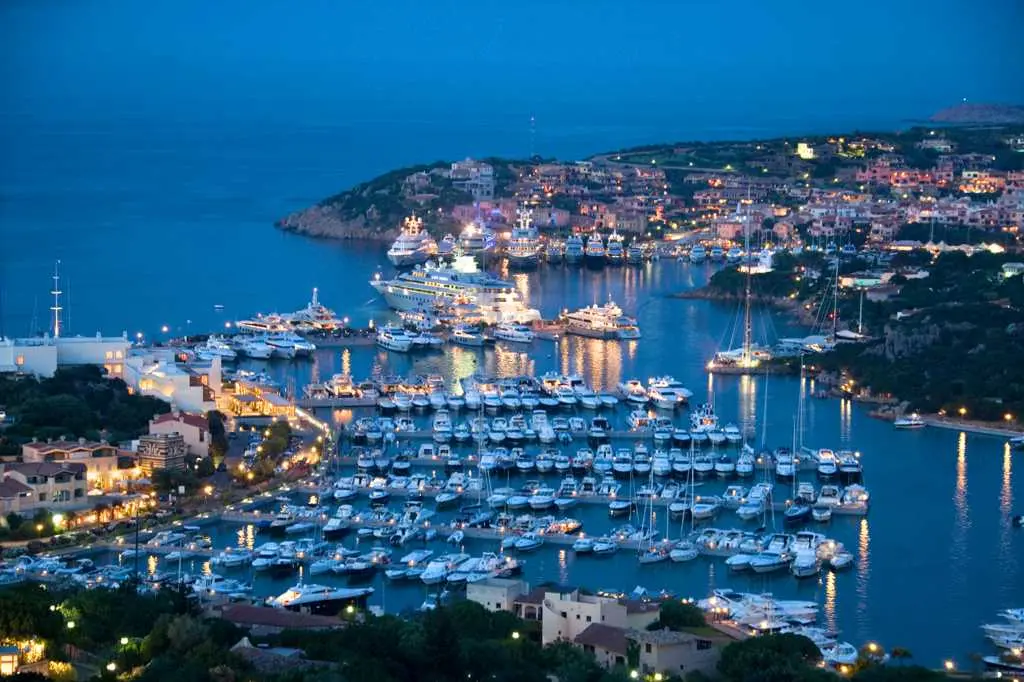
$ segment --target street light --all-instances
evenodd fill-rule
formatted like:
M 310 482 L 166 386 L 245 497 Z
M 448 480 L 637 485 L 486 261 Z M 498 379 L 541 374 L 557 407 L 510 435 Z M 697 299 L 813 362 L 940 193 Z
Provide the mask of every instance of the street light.
M 129 638 L 127 637 L 121 637 L 120 639 L 120 643 L 122 646 L 126 646 L 129 642 Z
M 967 411 L 966 407 L 961 406 L 958 410 L 958 412 L 961 418 L 964 418 L 967 412 Z
M 514 640 L 516 640 L 520 639 L 520 633 L 517 631 L 513 631 L 511 635 Z
M 113 672 L 115 671 L 117 667 L 116 663 L 112 661 L 113 662 L 109 662 L 106 666 L 106 670 Z
M 634 680 L 639 678 L 639 673 L 638 671 L 634 669 L 635 670 L 631 670 L 629 675 L 631 679 L 635 679 Z
M 72 620 L 67 622 L 66 627 L 69 629 L 73 629 L 77 626 L 76 625 L 75 621 Z
M 951 672 L 955 670 L 956 666 L 954 660 L 946 659 L 943 664 L 944 668 L 947 672 Z

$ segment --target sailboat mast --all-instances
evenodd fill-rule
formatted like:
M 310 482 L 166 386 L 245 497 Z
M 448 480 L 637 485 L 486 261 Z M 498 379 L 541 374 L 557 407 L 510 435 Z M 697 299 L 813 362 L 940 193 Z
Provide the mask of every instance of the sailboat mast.
M 752 328 L 750 307 L 751 299 L 751 271 L 749 211 L 745 211 L 744 222 L 746 269 L 745 287 L 744 332 L 742 355 L 742 367 L 751 367 L 752 352 L 751 350 Z

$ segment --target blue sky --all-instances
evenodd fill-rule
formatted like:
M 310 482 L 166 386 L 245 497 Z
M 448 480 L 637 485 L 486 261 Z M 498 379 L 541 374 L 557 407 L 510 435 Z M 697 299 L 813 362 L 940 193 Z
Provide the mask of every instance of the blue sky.
M 6 0 L 0 7 L 0 24 L 6 27 L 0 51 L 7 104 L 17 112 L 60 115 L 101 115 L 108 108 L 168 116 L 258 115 L 277 116 L 288 107 L 301 116 L 373 109 L 373 116 L 407 117 L 413 112 L 500 116 L 502 111 L 523 109 L 595 122 L 645 112 L 655 120 L 679 115 L 807 117 L 834 116 L 923 116 L 959 100 L 1011 102 L 1024 100 L 1024 45 L 1017 34 L 1024 25 L 1024 4 L 1017 0 L 990 0 L 979 3 L 897 0 L 836 3 L 750 0 L 681 2 L 451 2 L 242 1 Z

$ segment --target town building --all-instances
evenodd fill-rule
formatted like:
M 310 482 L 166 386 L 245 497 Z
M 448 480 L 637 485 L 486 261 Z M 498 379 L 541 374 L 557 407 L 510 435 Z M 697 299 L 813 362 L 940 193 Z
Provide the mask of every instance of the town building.
M 144 474 L 148 476 L 159 470 L 184 470 L 186 449 L 184 438 L 180 433 L 161 433 L 144 435 L 139 438 L 138 447 L 138 456 L 139 466 Z
M 151 435 L 176 433 L 182 435 L 186 448 L 187 454 L 204 457 L 209 455 L 210 439 L 210 430 L 209 421 L 206 416 L 177 411 L 173 411 L 158 415 L 150 421 L 148 431 Z
M 594 622 L 622 628 L 643 628 L 658 619 L 659 608 L 656 603 L 633 600 L 625 600 L 612 597 L 584 594 L 574 587 L 547 587 L 544 592 L 541 604 L 542 644 L 546 645 L 559 641 L 574 641 L 575 637 Z
M 528 591 L 528 585 L 520 580 L 496 578 L 491 578 L 480 581 L 469 583 L 466 589 L 466 598 L 481 605 L 489 611 L 504 611 L 513 612 L 515 608 L 515 603 L 517 599 Z
M 45 462 L 6 463 L 3 467 L 2 476 L 4 481 L 3 492 L 0 496 L 0 512 L 23 514 L 41 509 L 56 511 L 87 507 L 87 466 L 79 462 Z
M 124 379 L 131 389 L 141 394 L 156 397 L 171 403 L 174 408 L 188 412 L 203 413 L 216 409 L 216 395 L 220 390 L 222 382 L 221 360 L 217 357 L 208 362 L 182 362 L 173 349 L 163 348 L 136 351 L 129 354 L 124 363 Z
M 450 177 L 453 186 L 472 195 L 475 201 L 488 201 L 493 199 L 495 187 L 493 167 L 489 164 L 467 158 L 467 160 L 451 163 Z
M 107 491 L 117 489 L 136 476 L 137 471 L 132 457 L 123 455 L 117 447 L 104 441 L 88 441 L 82 437 L 76 440 L 40 441 L 35 440 L 22 446 L 22 461 L 28 463 L 53 462 L 78 462 L 86 466 L 86 476 L 90 490 Z
M 74 336 L 70 337 L 44 335 L 40 337 L 24 338 L 14 338 L 0 337 L 0 373 L 15 372 L 30 374 L 42 377 L 52 377 L 58 368 L 82 365 L 93 365 L 102 366 L 110 377 L 122 377 L 124 361 L 131 345 L 126 334 L 119 337 L 104 337 L 97 333 L 95 337 Z

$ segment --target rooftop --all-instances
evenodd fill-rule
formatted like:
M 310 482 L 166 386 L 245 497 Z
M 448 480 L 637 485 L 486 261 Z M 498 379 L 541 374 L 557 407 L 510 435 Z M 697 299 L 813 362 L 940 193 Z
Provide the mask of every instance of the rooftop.
M 620 654 L 627 655 L 627 643 L 626 630 L 600 623 L 593 623 L 575 637 L 574 642 L 580 645 L 598 648 Z
M 34 493 L 32 488 L 21 483 L 21 482 L 11 478 L 0 479 L 0 499 L 14 499 L 22 495 Z
M 78 462 L 47 462 L 38 462 L 12 463 L 5 465 L 5 472 L 15 472 L 27 476 L 44 476 L 51 477 L 62 473 L 83 474 L 86 472 L 87 468 L 85 464 Z
M 153 425 L 171 422 L 181 423 L 201 429 L 205 430 L 209 430 L 209 421 L 205 416 L 180 412 L 169 412 L 158 415 L 151 420 L 151 424 Z
M 243 604 L 236 604 L 225 607 L 221 613 L 221 618 L 240 626 L 255 626 L 278 627 L 284 629 L 322 629 L 343 627 L 344 623 L 339 619 L 327 616 L 307 614 L 266 607 Z

